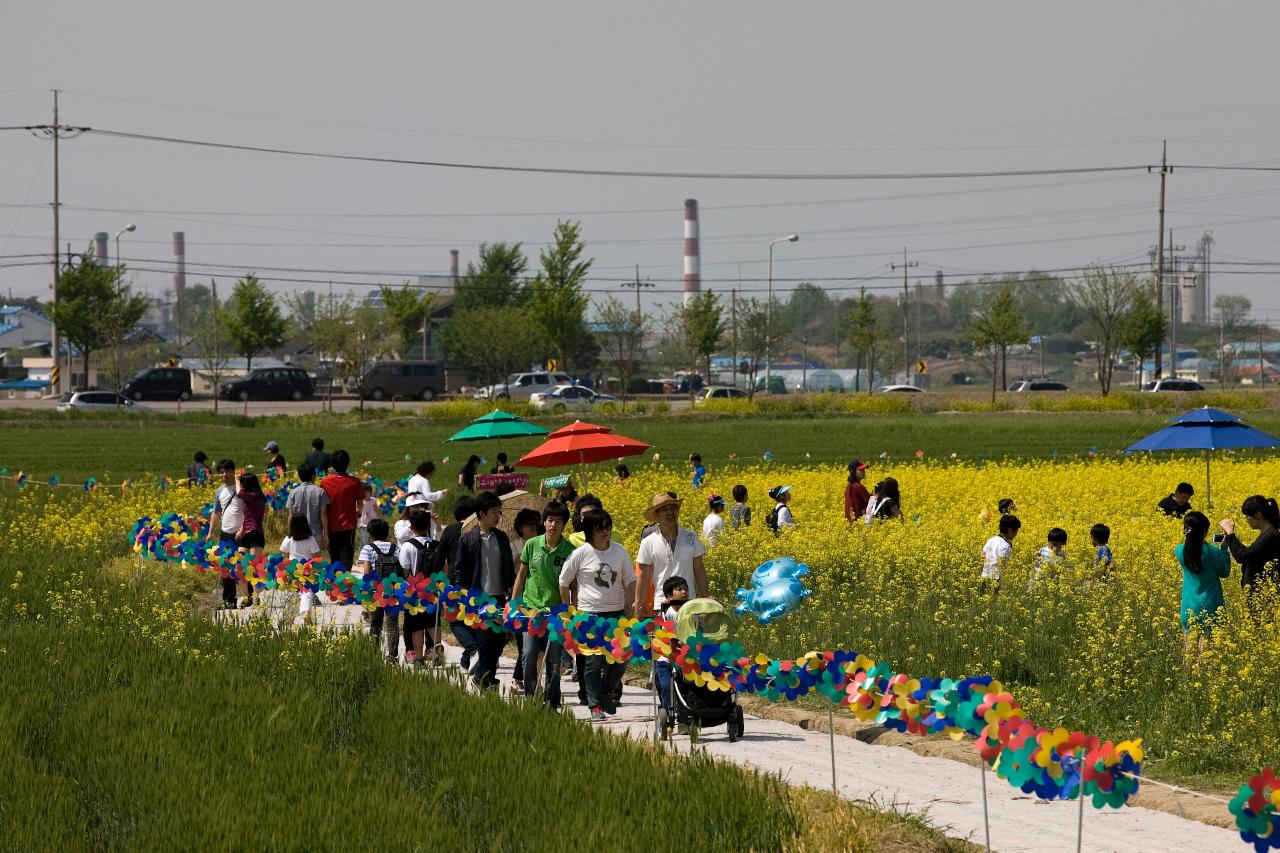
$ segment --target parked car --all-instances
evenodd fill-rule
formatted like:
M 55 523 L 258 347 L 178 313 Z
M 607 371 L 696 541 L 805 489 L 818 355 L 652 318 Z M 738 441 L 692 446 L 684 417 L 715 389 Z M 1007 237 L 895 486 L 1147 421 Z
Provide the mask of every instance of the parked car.
M 698 393 L 696 399 L 700 402 L 704 402 L 710 399 L 721 399 L 744 398 L 748 397 L 747 393 L 741 389 L 729 386 L 707 386 Z
M 879 387 L 875 393 L 925 393 L 924 389 L 916 386 L 903 384 L 892 384 Z
M 192 395 L 192 377 L 189 369 L 176 367 L 155 367 L 142 370 L 127 380 L 121 390 L 124 395 L 136 401 L 147 399 L 167 399 L 188 400 Z
M 93 410 L 123 410 L 133 412 L 149 412 L 154 411 L 121 394 L 103 391 L 81 391 L 62 394 L 57 405 L 57 411 L 61 412 Z
M 534 393 L 545 393 L 560 385 L 574 385 L 572 378 L 564 373 L 528 372 L 511 374 L 502 382 L 480 388 L 474 396 L 478 399 L 527 399 Z
M 596 393 L 583 386 L 570 384 L 557 386 L 546 392 L 537 392 L 530 395 L 529 401 L 531 406 L 538 411 L 560 412 L 569 411 L 591 411 L 596 404 L 607 402 L 616 402 L 617 398 L 610 395 Z
M 1060 382 L 1044 380 L 1022 380 L 1011 384 L 1009 390 L 1013 392 L 1050 391 L 1066 391 L 1070 390 L 1067 384 Z
M 309 375 L 302 368 L 292 367 L 255 368 L 246 375 L 222 384 L 219 390 L 219 396 L 224 399 L 245 401 L 250 400 L 303 400 L 311 397 L 313 393 L 313 384 Z
M 1141 392 L 1166 392 L 1170 391 L 1197 392 L 1205 390 L 1204 386 L 1197 381 L 1172 378 L 1166 378 L 1147 382 L 1141 388 Z
M 444 374 L 443 365 L 431 362 L 415 361 L 407 362 L 387 362 L 375 365 L 361 379 L 358 386 L 358 393 L 361 398 L 380 400 L 389 397 L 414 398 L 429 402 L 444 391 Z

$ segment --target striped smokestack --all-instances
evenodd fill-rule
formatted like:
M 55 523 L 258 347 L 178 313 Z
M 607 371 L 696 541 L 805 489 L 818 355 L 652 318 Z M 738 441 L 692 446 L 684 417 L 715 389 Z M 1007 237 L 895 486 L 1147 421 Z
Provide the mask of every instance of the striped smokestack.
M 700 261 L 698 212 L 696 199 L 686 199 L 684 218 L 684 275 L 683 298 L 685 305 L 700 291 Z
M 95 258 L 98 264 L 105 267 L 109 265 L 108 248 L 109 234 L 106 232 L 96 232 L 94 236 L 95 250 Z
M 177 230 L 173 235 L 173 252 L 175 260 L 175 266 L 173 276 L 173 285 L 175 300 L 180 300 L 184 294 L 186 280 L 185 257 L 185 233 Z

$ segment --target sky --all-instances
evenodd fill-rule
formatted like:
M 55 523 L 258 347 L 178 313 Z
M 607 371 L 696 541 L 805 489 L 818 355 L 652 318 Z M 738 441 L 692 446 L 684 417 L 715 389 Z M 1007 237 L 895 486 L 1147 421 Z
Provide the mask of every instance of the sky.
M 768 290 L 768 241 L 796 232 L 801 240 L 775 247 L 774 288 L 781 295 L 807 279 L 837 298 L 900 286 L 902 251 L 927 281 L 940 269 L 951 283 L 984 273 L 1078 269 L 1093 262 L 1141 268 L 1157 238 L 1158 170 L 985 177 L 884 178 L 888 175 L 1159 166 L 1162 140 L 1168 140 L 1167 228 L 1190 253 L 1205 230 L 1214 232 L 1213 292 L 1249 296 L 1259 317 L 1280 325 L 1280 172 L 1193 169 L 1193 165 L 1280 167 L 1279 5 L 1272 3 L 762 3 L 405 3 L 374 0 L 328 13 L 296 0 L 189 4 L 143 0 L 113 5 L 0 1 L 0 128 L 51 123 L 52 89 L 61 89 L 62 123 L 112 131 L 327 153 L 503 166 L 756 175 L 827 175 L 818 181 L 535 174 L 346 161 L 184 146 L 88 133 L 61 144 L 62 240 L 81 252 L 96 232 L 138 226 L 120 240 L 134 286 L 157 296 L 172 284 L 171 232 L 186 232 L 188 285 L 256 273 L 277 291 L 354 291 L 447 271 L 451 247 L 471 262 L 482 242 L 523 241 L 534 266 L 558 219 L 579 220 L 595 262 L 587 286 L 594 300 L 635 297 L 620 285 L 639 269 L 648 305 L 658 308 L 681 298 L 684 198 L 700 202 L 703 288 L 760 297 Z M 0 132 L 0 296 L 50 296 L 52 145 L 19 129 Z

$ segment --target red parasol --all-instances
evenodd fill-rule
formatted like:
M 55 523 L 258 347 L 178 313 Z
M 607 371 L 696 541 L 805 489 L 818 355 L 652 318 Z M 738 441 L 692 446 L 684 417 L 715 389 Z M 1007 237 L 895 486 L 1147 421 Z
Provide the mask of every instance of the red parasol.
M 641 454 L 652 445 L 612 433 L 611 428 L 577 421 L 572 424 L 553 432 L 544 443 L 521 458 L 517 464 L 537 468 L 564 467 L 574 465 L 584 465 Z

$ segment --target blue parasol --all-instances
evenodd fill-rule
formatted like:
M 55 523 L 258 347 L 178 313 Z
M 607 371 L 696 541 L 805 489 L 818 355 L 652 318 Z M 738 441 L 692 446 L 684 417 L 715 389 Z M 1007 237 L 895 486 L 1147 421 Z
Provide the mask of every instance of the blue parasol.
M 1172 419 L 1171 425 L 1151 434 L 1127 448 L 1125 452 L 1144 451 L 1200 450 L 1204 453 L 1206 469 L 1206 496 L 1208 507 L 1212 507 L 1209 462 L 1209 450 L 1244 448 L 1280 448 L 1280 439 L 1246 424 L 1238 417 L 1207 406 Z

